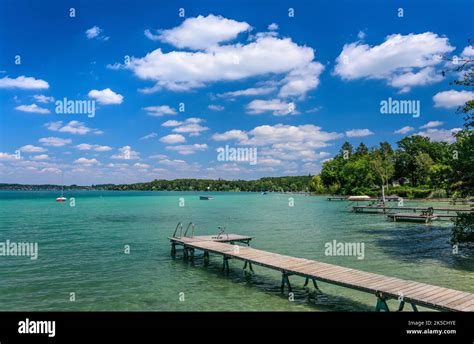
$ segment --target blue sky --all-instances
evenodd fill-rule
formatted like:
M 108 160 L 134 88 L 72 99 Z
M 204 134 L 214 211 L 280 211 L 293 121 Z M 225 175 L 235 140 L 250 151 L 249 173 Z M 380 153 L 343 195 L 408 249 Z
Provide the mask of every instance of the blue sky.
M 405 136 L 417 133 L 439 140 L 451 141 L 453 131 L 462 126 L 462 116 L 455 114 L 456 107 L 474 96 L 471 90 L 454 89 L 439 72 L 451 66 L 438 56 L 473 57 L 473 51 L 466 40 L 473 37 L 473 1 L 396 1 L 294 1 L 282 2 L 260 1 L 184 1 L 178 5 L 163 1 L 136 1 L 132 7 L 127 1 L 7 1 L 0 2 L 0 110 L 0 182 L 37 183 L 59 183 L 62 170 L 66 184 L 124 183 L 185 177 L 247 179 L 270 176 L 316 174 L 325 160 L 335 155 L 345 139 L 357 146 L 361 140 L 370 146 L 384 140 L 394 143 Z M 223 146 L 257 149 L 258 163 L 252 166 L 247 161 L 218 161 L 216 149 Z M 410 113 L 381 114 L 380 102 L 389 99 L 419 102 L 421 111 L 419 118 Z M 56 101 L 65 99 L 73 101 L 95 101 L 95 117 L 90 117 L 85 113 L 56 113 Z M 294 17 L 288 14 L 294 8 Z

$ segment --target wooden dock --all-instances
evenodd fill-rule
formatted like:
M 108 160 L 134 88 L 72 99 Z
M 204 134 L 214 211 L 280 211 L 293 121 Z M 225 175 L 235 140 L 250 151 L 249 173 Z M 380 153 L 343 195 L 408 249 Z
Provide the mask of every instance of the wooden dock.
M 328 201 L 342 201 L 347 200 L 347 197 L 345 196 L 332 196 L 327 198 Z
M 377 212 L 383 211 L 381 212 L 399 211 L 403 210 L 408 211 L 410 210 L 414 212 L 421 211 L 427 211 L 430 207 L 393 207 L 377 205 L 371 206 L 352 206 L 353 211 L 358 213 L 363 212 Z M 448 213 L 453 212 L 472 212 L 472 209 L 466 208 L 432 208 L 433 211 L 444 212 Z
M 426 214 L 406 213 L 397 213 L 393 214 L 389 214 L 387 215 L 393 222 L 400 221 L 423 222 L 428 223 L 438 219 L 438 215 L 436 214 Z
M 229 272 L 229 260 L 244 261 L 244 270 L 249 269 L 253 273 L 253 264 L 282 272 L 281 290 L 283 294 L 286 286 L 288 292 L 293 293 L 289 278 L 292 275 L 304 277 L 306 287 L 311 279 L 315 288 L 320 291 L 316 281 L 320 281 L 368 293 L 374 294 L 377 300 L 375 310 L 380 311 L 389 311 L 387 300 L 394 299 L 399 301 L 398 311 L 403 310 L 405 303 L 409 303 L 414 311 L 418 311 L 416 305 L 443 311 L 474 311 L 474 294 L 412 281 L 381 275 L 312 260 L 273 253 L 239 245 L 235 243 L 244 243 L 249 244 L 252 237 L 229 234 L 224 238 L 215 236 L 169 237 L 172 247 L 172 253 L 176 255 L 176 245 L 183 246 L 184 258 L 193 258 L 196 250 L 203 251 L 205 262 L 209 263 L 209 253 L 215 254 L 223 257 L 223 271 Z

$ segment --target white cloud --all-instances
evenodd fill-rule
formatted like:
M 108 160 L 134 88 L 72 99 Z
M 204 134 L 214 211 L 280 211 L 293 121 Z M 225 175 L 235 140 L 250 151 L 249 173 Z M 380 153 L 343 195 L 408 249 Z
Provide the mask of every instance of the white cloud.
M 218 140 L 233 139 L 237 139 L 239 144 L 260 147 L 258 152 L 259 156 L 259 161 L 263 159 L 273 159 L 289 161 L 314 161 L 325 157 L 330 154 L 326 152 L 317 152 L 315 150 L 328 146 L 330 141 L 343 137 L 340 133 L 322 131 L 320 127 L 311 124 L 306 125 L 294 126 L 281 124 L 273 125 L 264 125 L 256 127 L 248 132 L 243 132 L 239 130 L 231 130 L 222 134 L 215 134 L 213 138 Z M 293 169 L 297 167 L 294 163 L 291 166 L 287 164 L 283 167 Z
M 373 132 L 368 129 L 353 129 L 351 130 L 345 132 L 345 133 L 347 137 L 364 137 L 369 136 L 374 134 Z
M 16 110 L 24 112 L 32 113 L 36 113 L 45 114 L 50 113 L 50 110 L 45 108 L 42 108 L 35 104 L 30 104 L 32 105 L 22 105 L 15 107 Z
M 131 70 L 139 79 L 153 81 L 155 86 L 141 90 L 146 93 L 156 92 L 164 88 L 177 92 L 188 91 L 199 87 L 203 87 L 210 83 L 222 81 L 235 81 L 257 76 L 285 75 L 281 96 L 294 96 L 303 97 L 304 93 L 316 87 L 319 82 L 318 76 L 323 69 L 322 64 L 314 61 L 314 52 L 312 48 L 298 45 L 289 38 L 282 38 L 267 36 L 261 36 L 246 44 L 213 45 L 204 51 L 191 52 L 187 51 L 173 51 L 165 53 L 159 48 L 140 58 L 134 58 L 127 64 L 117 64 L 108 67 L 114 69 L 122 68 Z
M 172 29 L 159 31 L 159 35 L 154 35 L 147 29 L 144 34 L 150 39 L 165 42 L 179 48 L 190 48 L 196 50 L 206 49 L 210 46 L 236 38 L 239 33 L 250 30 L 250 25 L 244 22 L 239 22 L 210 14 L 206 17 L 201 16 L 185 19 L 181 25 Z
M 166 115 L 176 115 L 177 113 L 175 109 L 167 105 L 162 105 L 160 106 L 149 106 L 144 108 L 144 110 L 146 110 L 148 115 L 156 117 L 160 117 Z
M 445 91 L 437 93 L 433 98 L 435 105 L 433 106 L 440 108 L 455 108 L 463 105 L 470 100 L 474 100 L 474 92 L 462 90 L 463 91 L 449 90 L 450 91 Z
M 84 157 L 80 157 L 82 158 L 77 159 L 72 163 L 81 165 L 86 166 L 98 165 L 99 163 L 99 161 L 98 160 L 94 158 L 88 159 Z
M 422 129 L 433 128 L 435 127 L 442 126 L 444 123 L 440 121 L 430 121 L 425 124 L 419 127 Z
M 220 105 L 219 105 L 212 104 L 208 105 L 208 108 L 213 111 L 223 111 L 225 109 L 224 106 Z
M 61 147 L 67 144 L 69 144 L 73 141 L 70 139 L 66 139 L 55 137 L 44 137 L 46 138 L 41 138 L 40 137 L 39 142 L 46 146 L 59 147 Z
M 6 160 L 10 161 L 17 160 L 17 156 L 15 154 L 11 154 L 4 152 L 0 152 L 0 160 Z
M 139 153 L 135 151 L 132 150 L 131 146 L 127 146 L 124 146 L 118 149 L 119 153 L 111 156 L 112 159 L 125 160 L 134 160 L 139 159 Z
M 33 97 L 37 102 L 42 103 L 50 103 L 54 101 L 54 97 L 50 96 L 40 95 L 34 95 Z
M 124 97 L 120 94 L 116 93 L 109 88 L 105 88 L 107 89 L 99 90 L 93 90 L 89 91 L 88 95 L 89 97 L 94 99 L 100 104 L 106 105 L 117 104 L 121 104 L 123 101 Z
M 49 160 L 51 158 L 46 154 L 39 154 L 41 155 L 36 155 L 31 158 L 33 160 L 41 161 L 45 160 Z
M 399 129 L 394 131 L 395 134 L 406 134 L 410 132 L 415 130 L 415 128 L 410 126 L 405 126 Z
M 133 166 L 139 169 L 146 169 L 150 168 L 150 165 L 141 163 L 135 163 Z
M 296 107 L 294 103 L 290 103 L 284 102 L 279 99 L 273 99 L 271 100 L 254 100 L 247 105 L 246 110 L 247 108 L 247 113 L 252 114 L 260 114 L 266 112 L 272 112 L 273 115 L 278 116 L 284 116 L 289 114 L 294 115 L 300 113 L 296 111 Z
M 344 45 L 342 51 L 336 60 L 335 74 L 346 80 L 353 80 L 363 78 L 384 80 L 390 85 L 406 92 L 413 86 L 430 84 L 441 80 L 441 75 L 433 68 L 442 62 L 441 56 L 454 50 L 447 39 L 431 32 L 426 32 L 421 34 L 410 34 L 406 35 L 396 34 L 388 36 L 382 44 L 372 47 L 359 41 Z
M 430 129 L 416 133 L 415 135 L 418 135 L 430 138 L 432 141 L 436 141 L 441 142 L 441 141 L 451 143 L 455 142 L 455 137 L 453 137 L 453 133 L 454 134 L 461 130 L 460 128 L 455 128 L 451 129 Z
M 46 81 L 32 77 L 20 76 L 14 79 L 6 77 L 0 79 L 0 88 L 8 88 L 29 89 L 48 89 L 50 85 Z
M 278 24 L 274 23 L 270 23 L 272 24 L 268 25 L 267 29 L 271 31 L 275 31 L 279 29 L 279 28 Z
M 91 150 L 99 152 L 103 152 L 112 150 L 112 147 L 104 145 L 90 144 L 83 143 L 75 146 L 76 149 L 81 150 Z
M 46 151 L 48 150 L 42 147 L 31 145 L 30 144 L 28 145 L 22 146 L 22 147 L 18 149 L 22 152 L 31 153 L 41 153 Z
M 474 57 L 474 47 L 473 45 L 469 45 L 464 48 L 462 54 L 460 55 L 464 58 L 465 56 L 466 58 L 471 57 L 471 58 Z
M 220 134 L 218 133 L 214 134 L 212 137 L 213 140 L 218 141 L 238 140 L 243 141 L 248 140 L 248 136 L 244 131 L 238 130 L 231 130 Z
M 154 138 L 158 136 L 158 134 L 154 132 L 151 133 L 146 135 L 140 138 L 140 140 L 146 140 Z
M 365 39 L 366 35 L 367 34 L 363 31 L 359 31 L 357 35 L 358 39 L 361 40 Z
M 160 138 L 160 140 L 161 142 L 169 144 L 181 143 L 186 142 L 186 140 L 184 136 L 179 134 L 171 134 Z
M 110 38 L 107 36 L 102 35 L 103 31 L 104 30 L 97 26 L 93 26 L 93 27 L 87 30 L 86 31 L 85 33 L 87 38 L 90 39 L 95 39 L 107 41 Z
M 288 74 L 283 80 L 283 85 L 279 93 L 279 97 L 297 97 L 304 98 L 307 92 L 311 90 L 316 88 L 319 84 L 319 76 L 324 71 L 324 67 L 321 63 L 313 62 L 301 68 L 295 69 L 288 73 Z
M 198 151 L 203 151 L 208 149 L 208 145 L 206 144 L 193 144 L 191 145 L 187 145 L 167 146 L 166 148 L 167 150 L 176 151 L 180 154 L 184 155 L 188 155 L 193 154 Z
M 101 130 L 90 128 L 85 126 L 83 122 L 78 121 L 74 120 L 64 125 L 62 121 L 49 122 L 44 125 L 46 128 L 52 131 L 82 135 L 90 133 L 98 135 L 104 134 Z
M 180 125 L 184 122 L 181 121 L 173 120 L 168 120 L 163 123 L 162 124 L 163 127 L 175 127 Z
M 264 87 L 249 88 L 242 90 L 240 90 L 218 94 L 216 95 L 219 97 L 231 98 L 235 97 L 244 96 L 252 96 L 265 95 L 274 92 L 276 89 L 276 87 L 268 87 L 264 86 Z
M 192 117 L 180 122 L 174 123 L 167 123 L 168 121 L 162 124 L 164 126 L 174 126 L 173 132 L 183 134 L 188 134 L 191 136 L 199 136 L 203 132 L 209 130 L 209 128 L 201 125 L 200 123 L 204 122 L 204 119 Z

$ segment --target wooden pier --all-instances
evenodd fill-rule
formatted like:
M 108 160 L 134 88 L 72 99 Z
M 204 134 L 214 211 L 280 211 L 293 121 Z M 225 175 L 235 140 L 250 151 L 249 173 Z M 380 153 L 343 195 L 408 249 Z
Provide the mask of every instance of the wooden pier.
M 394 214 L 390 214 L 386 215 L 394 222 L 399 221 L 406 221 L 417 222 L 421 221 L 422 222 L 429 223 L 433 221 L 438 219 L 438 215 L 436 214 L 426 214 L 406 213 L 398 213 Z
M 405 210 L 408 211 L 410 210 L 414 212 L 421 211 L 427 211 L 430 207 L 394 207 L 378 205 L 371 206 L 352 206 L 353 211 L 358 213 L 365 212 L 380 212 L 380 211 L 384 212 Z M 472 212 L 472 209 L 466 208 L 432 208 L 433 211 L 444 212 L 448 213 L 453 212 Z
M 345 196 L 332 196 L 327 198 L 328 201 L 342 201 L 347 200 L 347 197 Z
M 291 294 L 292 288 L 290 281 L 290 276 L 299 276 L 305 278 L 305 287 L 311 279 L 314 287 L 319 291 L 318 281 L 373 294 L 376 298 L 376 311 L 389 311 L 387 300 L 394 299 L 399 301 L 398 311 L 402 311 L 406 303 L 410 304 L 413 310 L 417 312 L 417 305 L 443 311 L 474 311 L 474 294 L 431 285 L 367 272 L 312 260 L 273 253 L 239 245 L 235 243 L 244 243 L 249 244 L 252 237 L 233 234 L 213 236 L 190 236 L 178 237 L 174 235 L 169 238 L 172 246 L 172 253 L 176 255 L 176 246 L 183 246 L 184 258 L 193 258 L 196 250 L 204 251 L 205 264 L 209 264 L 209 253 L 215 254 L 223 257 L 223 271 L 229 272 L 229 260 L 236 260 L 244 262 L 244 270 L 248 269 L 253 273 L 253 265 L 256 265 L 279 271 L 282 273 L 281 290 L 282 294 L 286 288 Z

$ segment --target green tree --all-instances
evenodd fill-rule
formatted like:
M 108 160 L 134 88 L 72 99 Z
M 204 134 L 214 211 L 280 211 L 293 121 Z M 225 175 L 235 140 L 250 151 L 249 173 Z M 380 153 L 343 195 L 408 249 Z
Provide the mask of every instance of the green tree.
M 325 189 L 321 178 L 318 174 L 317 176 L 312 177 L 312 179 L 309 186 L 309 190 L 318 194 L 320 194 L 324 193 Z

